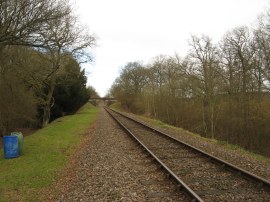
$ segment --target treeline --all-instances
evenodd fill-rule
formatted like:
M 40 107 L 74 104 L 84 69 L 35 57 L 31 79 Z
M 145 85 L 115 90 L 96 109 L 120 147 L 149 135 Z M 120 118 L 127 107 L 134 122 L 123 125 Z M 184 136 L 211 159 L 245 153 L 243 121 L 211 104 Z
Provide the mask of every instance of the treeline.
M 52 120 L 60 116 L 72 113 L 88 100 L 90 94 L 96 91 L 91 88 L 87 89 L 86 84 L 86 78 L 84 70 L 80 68 L 80 63 L 88 61 L 92 59 L 91 54 L 85 50 L 95 45 L 95 37 L 88 33 L 87 28 L 81 25 L 77 17 L 73 14 L 71 3 L 67 0 L 25 0 L 21 1 L 13 0 L 0 0 L 0 136 L 8 133 L 16 128 L 25 127 L 41 127 L 45 126 Z
M 120 75 L 115 81 L 110 91 L 112 95 L 120 101 L 123 107 L 135 113 L 145 114 L 173 125 L 181 127 L 208 137 L 236 144 L 247 149 L 266 155 L 270 155 L 270 37 L 270 13 L 267 12 L 258 19 L 257 27 L 252 29 L 246 26 L 238 27 L 226 33 L 221 41 L 215 44 L 209 36 L 192 36 L 188 43 L 190 48 L 186 56 L 182 58 L 178 55 L 170 56 L 159 55 L 149 63 L 145 65 L 140 62 L 131 62 L 125 65 Z

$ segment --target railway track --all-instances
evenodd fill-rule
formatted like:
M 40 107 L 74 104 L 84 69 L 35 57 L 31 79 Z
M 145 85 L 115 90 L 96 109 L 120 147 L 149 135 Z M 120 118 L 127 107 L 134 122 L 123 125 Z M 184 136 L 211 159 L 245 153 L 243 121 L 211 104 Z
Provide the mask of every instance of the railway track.
M 172 137 L 149 126 L 137 121 L 118 112 L 110 109 L 106 109 L 111 115 L 136 141 L 140 143 L 143 147 L 180 187 L 195 201 L 270 201 L 270 182 L 264 179 L 213 156 L 198 149 L 190 145 L 184 143 Z

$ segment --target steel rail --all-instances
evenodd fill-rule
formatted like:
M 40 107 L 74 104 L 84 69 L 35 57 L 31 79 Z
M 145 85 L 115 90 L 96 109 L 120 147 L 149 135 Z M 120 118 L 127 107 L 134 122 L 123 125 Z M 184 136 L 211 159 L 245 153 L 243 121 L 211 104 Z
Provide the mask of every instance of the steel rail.
M 257 182 L 261 185 L 268 189 L 270 189 L 270 181 L 267 180 L 250 172 L 243 169 L 226 161 L 212 155 L 208 153 L 189 144 L 179 140 L 151 126 L 140 121 L 134 119 L 129 116 L 125 115 L 122 113 L 113 109 L 109 109 L 111 110 L 118 114 L 123 116 L 141 125 L 158 133 L 167 137 L 168 138 L 173 140 L 201 154 L 220 164 L 226 168 L 229 169 L 233 170 L 241 174 L 247 178 Z
M 180 187 L 184 189 L 188 194 L 191 197 L 196 201 L 201 202 L 203 202 L 203 199 L 202 199 L 184 182 L 170 169 L 159 159 L 156 155 L 139 140 L 129 129 L 122 124 L 120 120 L 115 117 L 109 110 L 110 109 L 106 108 L 105 109 L 111 116 L 126 132 L 131 135 L 134 140 L 141 146 L 142 146 L 144 150 L 148 152 L 155 161 L 167 172 L 168 172 L 169 176 L 171 176 Z M 114 111 L 113 109 L 112 111 Z

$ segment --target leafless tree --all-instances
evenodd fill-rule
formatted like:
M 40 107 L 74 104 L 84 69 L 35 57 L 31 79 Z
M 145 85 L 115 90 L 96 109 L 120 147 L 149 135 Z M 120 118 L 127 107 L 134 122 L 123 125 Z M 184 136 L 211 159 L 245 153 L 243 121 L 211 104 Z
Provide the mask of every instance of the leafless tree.
M 87 29 L 81 26 L 80 25 L 78 20 L 74 15 L 69 14 L 59 19 L 56 19 L 47 24 L 48 30 L 42 33 L 43 40 L 45 43 L 41 50 L 41 55 L 44 59 L 49 61 L 50 65 L 50 71 L 47 75 L 45 81 L 46 86 L 47 90 L 47 95 L 44 102 L 42 107 L 44 111 L 42 125 L 45 126 L 47 125 L 50 119 L 50 110 L 53 105 L 53 97 L 52 97 L 55 86 L 55 83 L 58 73 L 65 64 L 67 56 L 72 55 L 83 62 L 93 59 L 88 54 L 86 49 L 94 46 L 96 41 L 94 36 L 89 34 Z
M 198 88 L 200 88 L 202 93 L 203 101 L 203 117 L 202 117 L 206 134 L 210 133 L 211 137 L 214 138 L 214 130 L 215 122 L 214 124 L 215 116 L 214 110 L 215 108 L 215 96 L 217 91 L 217 87 L 219 67 L 219 63 L 216 46 L 212 42 L 209 36 L 203 36 L 199 38 L 193 35 L 189 43 L 191 48 L 190 54 L 189 54 L 194 63 L 192 70 L 199 80 L 201 84 Z M 211 110 L 208 113 L 208 107 Z
M 68 0 L 0 0 L 0 48 L 9 45 L 15 45 L 40 46 L 44 46 L 43 41 L 40 40 L 40 33 L 48 30 L 47 24 L 50 23 L 67 15 L 72 11 L 66 8 L 66 5 L 69 5 Z

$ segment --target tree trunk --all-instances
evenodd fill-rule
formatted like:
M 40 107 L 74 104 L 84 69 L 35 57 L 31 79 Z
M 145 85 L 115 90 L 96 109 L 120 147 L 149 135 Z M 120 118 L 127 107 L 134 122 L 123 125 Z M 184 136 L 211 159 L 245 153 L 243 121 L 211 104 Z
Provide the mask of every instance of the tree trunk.
M 41 123 L 42 127 L 43 127 L 47 126 L 50 120 L 50 116 L 51 108 L 53 105 L 52 101 L 53 99 L 53 94 L 55 87 L 56 82 L 55 80 L 56 75 L 56 71 L 52 76 L 52 80 L 48 89 L 48 91 L 44 107 L 43 106 L 43 110 L 42 125 Z
M 211 121 L 210 119 L 211 125 L 211 133 L 210 131 L 211 135 L 211 138 L 214 138 L 214 107 L 212 102 L 210 107 L 211 109 Z
M 202 120 L 204 136 L 207 136 L 208 133 L 206 119 L 206 103 L 205 98 L 203 98 L 202 103 Z

